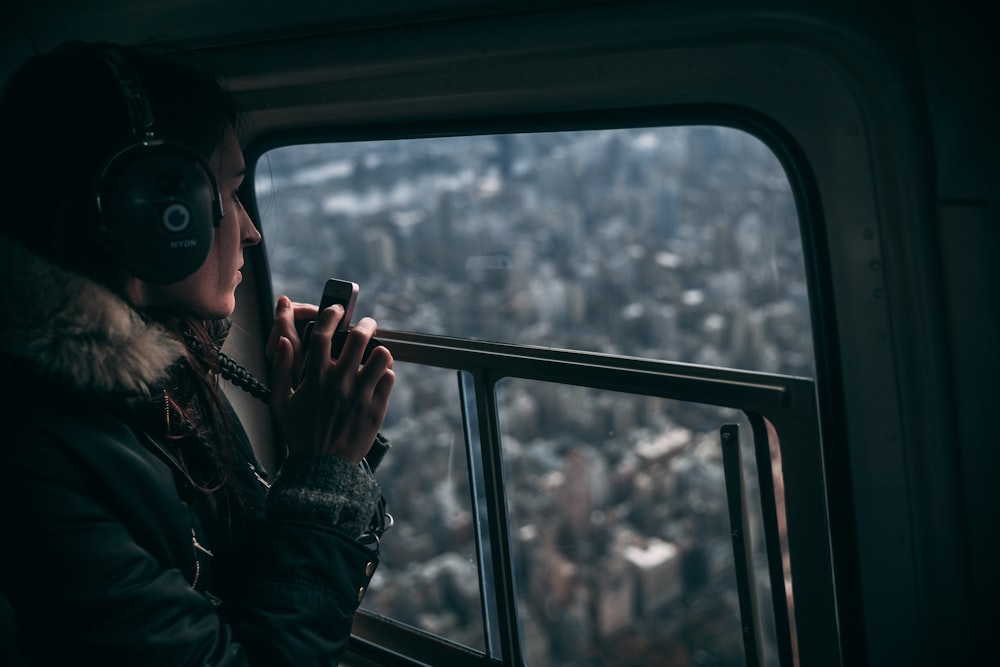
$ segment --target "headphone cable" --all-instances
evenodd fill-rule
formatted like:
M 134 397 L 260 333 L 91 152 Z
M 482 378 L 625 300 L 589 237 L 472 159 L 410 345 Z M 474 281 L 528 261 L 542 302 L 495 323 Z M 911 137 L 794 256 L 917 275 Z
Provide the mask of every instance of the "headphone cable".
M 268 403 L 271 395 L 271 390 L 249 370 L 217 348 L 215 348 L 216 360 L 220 375 L 225 379 L 263 402 Z M 187 347 L 200 357 L 204 358 L 202 345 L 190 331 L 184 330 L 184 340 Z

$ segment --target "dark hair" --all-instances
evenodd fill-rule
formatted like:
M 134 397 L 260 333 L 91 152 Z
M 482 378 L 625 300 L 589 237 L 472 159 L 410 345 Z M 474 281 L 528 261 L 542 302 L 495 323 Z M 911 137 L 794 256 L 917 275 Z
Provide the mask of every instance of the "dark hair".
M 135 72 L 148 100 L 158 138 L 187 146 L 206 160 L 221 143 L 227 127 L 238 125 L 237 104 L 213 77 L 180 60 L 162 55 L 153 56 L 123 46 L 70 41 L 25 62 L 8 81 L 0 99 L 0 146 L 4 147 L 0 168 L 0 199 L 7 209 L 0 219 L 0 229 L 39 254 L 98 281 L 116 291 L 120 290 L 118 267 L 97 236 L 96 182 L 102 168 L 115 154 L 138 139 L 129 114 L 129 108 L 114 67 L 103 53 L 113 53 Z

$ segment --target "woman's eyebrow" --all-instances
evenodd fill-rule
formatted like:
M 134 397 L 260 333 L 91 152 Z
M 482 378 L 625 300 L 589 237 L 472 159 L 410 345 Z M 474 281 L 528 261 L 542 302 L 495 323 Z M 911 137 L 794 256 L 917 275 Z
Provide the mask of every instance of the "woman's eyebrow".
M 244 178 L 247 172 L 245 165 L 238 170 L 230 175 L 230 180 L 240 179 Z

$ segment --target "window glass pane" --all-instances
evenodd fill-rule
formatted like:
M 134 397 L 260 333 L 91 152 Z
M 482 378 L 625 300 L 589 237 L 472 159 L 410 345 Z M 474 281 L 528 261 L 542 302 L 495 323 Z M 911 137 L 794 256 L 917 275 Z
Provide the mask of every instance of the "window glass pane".
M 387 498 L 387 510 L 396 520 L 381 542 L 382 560 L 362 605 L 364 609 L 485 652 L 475 538 L 464 434 L 456 371 L 398 363 L 393 364 L 397 379 L 383 432 L 393 444 L 376 472 Z
M 764 144 L 744 132 L 717 126 L 538 133 L 289 146 L 266 153 L 255 167 L 255 189 L 276 294 L 316 303 L 326 277 L 346 278 L 362 285 L 355 317 L 372 314 L 384 328 L 812 376 L 814 365 L 802 246 L 792 194 L 779 162 Z M 503 387 L 504 452 L 517 560 L 522 633 L 531 664 L 655 664 L 626 661 L 653 645 L 685 653 L 688 664 L 740 664 L 742 648 L 718 436 L 720 424 L 739 418 L 716 408 L 511 380 Z M 364 604 L 367 609 L 485 651 L 460 406 L 454 372 L 396 364 L 398 378 L 385 430 L 396 444 L 378 473 L 398 524 L 383 542 L 384 560 Z M 610 580 L 591 591 L 572 583 L 560 593 L 577 615 L 554 621 L 551 602 L 537 599 L 539 553 L 559 556 L 547 561 L 554 582 L 562 565 L 576 575 L 601 562 Z M 589 468 L 601 502 L 569 524 L 544 525 L 535 512 L 560 501 L 577 466 Z M 653 589 L 646 589 L 639 575 L 646 560 L 672 564 Z M 767 586 L 761 546 L 755 543 L 757 584 Z M 670 451 L 669 462 L 635 465 L 663 447 Z M 624 617 L 651 633 L 627 636 Z M 612 638 L 621 639 L 615 663 L 605 650 Z M 616 499 L 629 488 L 627 504 Z
M 738 423 L 754 557 L 750 567 L 757 577 L 765 664 L 776 664 L 775 634 L 768 604 L 767 565 L 761 527 L 759 496 L 749 423 L 733 410 L 540 382 L 506 379 L 498 390 L 508 501 L 524 654 L 529 665 L 743 665 L 745 658 L 719 429 L 725 423 Z
M 351 279 L 362 285 L 357 314 L 373 314 L 383 328 L 638 356 L 813 377 L 812 344 L 800 234 L 789 184 L 776 158 L 763 143 L 742 131 L 718 127 L 667 127 L 378 141 L 283 147 L 265 154 L 257 166 L 255 184 L 276 293 L 315 303 L 327 276 Z

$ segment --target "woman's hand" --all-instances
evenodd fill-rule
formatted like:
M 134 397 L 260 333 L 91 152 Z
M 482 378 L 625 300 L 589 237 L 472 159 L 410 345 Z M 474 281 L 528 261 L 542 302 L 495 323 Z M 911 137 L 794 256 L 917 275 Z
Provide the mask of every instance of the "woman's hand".
M 331 340 L 344 311 L 341 305 L 332 306 L 316 316 L 317 307 L 291 303 L 285 296 L 278 300 L 274 327 L 266 350 L 273 361 L 271 407 L 281 432 L 290 451 L 324 452 L 357 464 L 367 453 L 384 419 L 395 378 L 391 353 L 385 347 L 377 346 L 363 366 L 361 361 L 365 348 L 376 331 L 376 322 L 370 318 L 362 318 L 351 330 L 338 359 L 331 359 Z M 317 317 L 308 346 L 308 354 L 304 353 L 299 322 Z
M 318 307 L 313 304 L 307 304 L 292 302 L 285 296 L 281 296 L 277 301 L 274 324 L 266 348 L 267 356 L 273 363 L 277 357 L 280 337 L 286 337 L 292 345 L 293 353 L 293 363 L 292 372 L 296 378 L 301 377 L 305 353 L 303 337 L 306 323 L 318 318 Z

